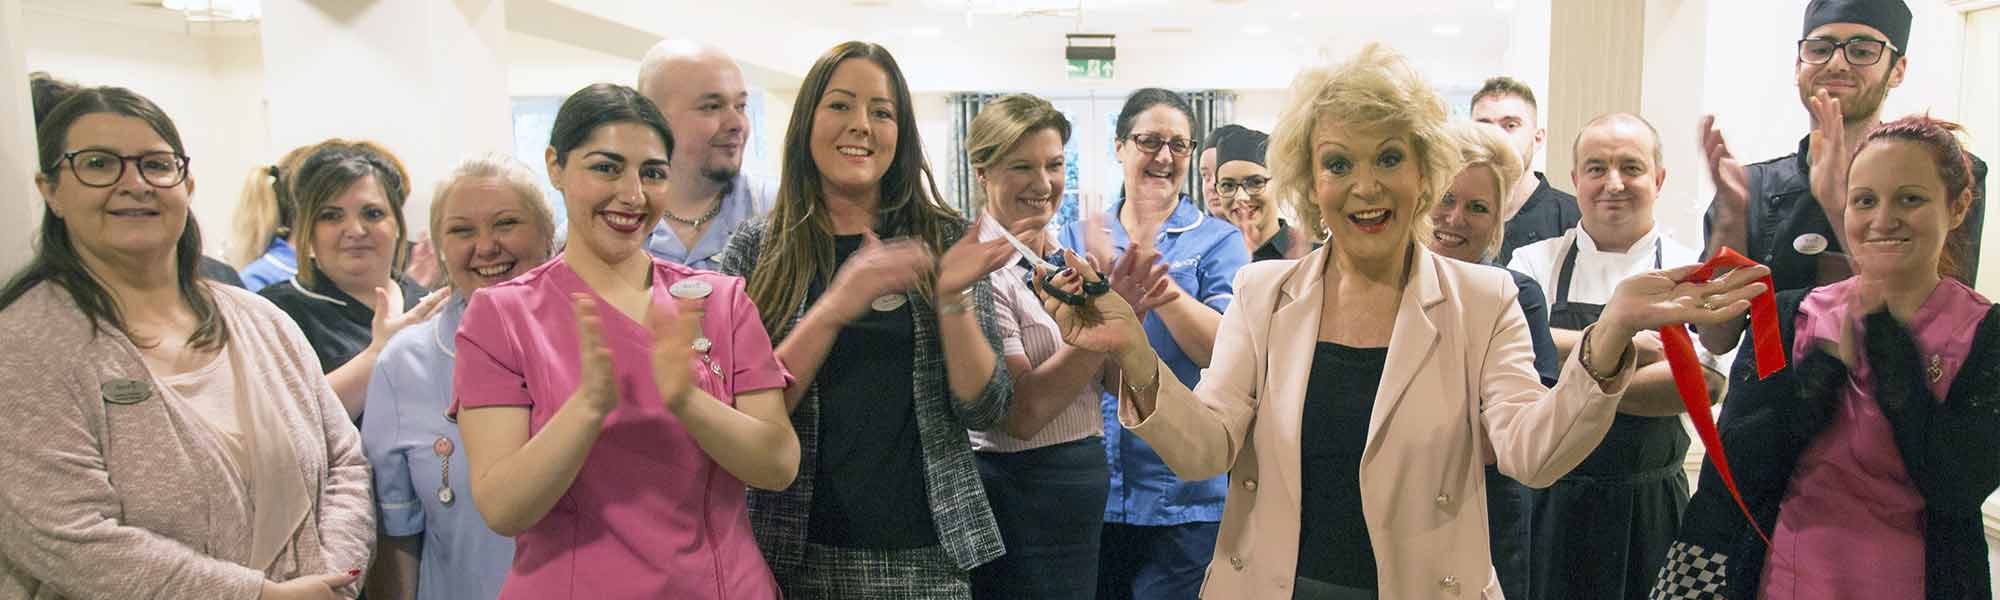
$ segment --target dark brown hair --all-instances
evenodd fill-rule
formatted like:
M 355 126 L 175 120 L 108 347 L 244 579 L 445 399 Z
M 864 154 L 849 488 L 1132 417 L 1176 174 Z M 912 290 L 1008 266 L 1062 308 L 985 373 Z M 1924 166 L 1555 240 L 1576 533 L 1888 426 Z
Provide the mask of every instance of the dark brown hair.
M 810 139 L 818 106 L 838 65 L 850 59 L 869 60 L 887 73 L 896 103 L 897 152 L 880 181 L 879 217 L 890 235 L 918 238 L 940 255 L 953 240 L 945 239 L 946 224 L 962 220 L 956 210 L 944 205 L 926 158 L 915 119 L 909 87 L 892 55 L 883 47 L 869 42 L 851 41 L 837 45 L 820 56 L 805 75 L 786 132 L 780 186 L 759 251 L 760 259 L 748 279 L 747 289 L 773 339 L 783 338 L 793 314 L 804 304 L 810 285 L 815 281 L 830 281 L 835 272 L 833 228 L 825 203 L 820 171 L 811 154 Z M 920 284 L 920 291 L 928 297 L 933 280 Z
M 404 242 L 407 237 L 407 226 L 403 208 L 410 192 L 407 171 L 402 162 L 385 148 L 373 142 L 333 139 L 313 146 L 313 150 L 298 163 L 295 173 L 284 173 L 287 194 L 295 203 L 291 224 L 291 242 L 297 254 L 299 266 L 296 277 L 302 284 L 313 285 L 313 269 L 308 267 L 314 260 L 314 224 L 321 210 L 357 181 L 372 175 L 382 187 L 396 225 L 395 253 L 391 265 L 391 276 L 400 271 L 406 260 Z
M 94 335 L 107 325 L 123 333 L 137 345 L 149 347 L 156 343 L 136 336 L 129 330 L 114 298 L 79 255 L 64 222 L 46 203 L 34 255 L 28 265 L 13 275 L 0 292 L 0 311 L 5 309 L 30 290 L 47 281 L 64 289 L 90 322 Z M 69 92 L 45 112 L 38 111 L 37 133 L 40 174 L 52 189 L 60 184 L 60 164 L 72 125 L 89 114 L 108 113 L 135 118 L 146 123 L 177 154 L 186 155 L 185 147 L 173 121 L 156 104 L 129 89 L 114 87 L 91 87 Z M 187 341 L 192 348 L 209 351 L 223 346 L 230 338 L 227 324 L 217 310 L 213 293 L 197 274 L 203 240 L 190 208 L 175 248 L 175 268 L 179 295 L 196 317 L 197 326 Z
M 1534 92 L 1528 85 L 1513 78 L 1505 76 L 1496 76 L 1486 80 L 1481 87 L 1471 98 L 1468 107 L 1475 106 L 1481 101 L 1490 97 L 1501 97 L 1512 96 L 1520 98 L 1531 107 L 1530 118 L 1534 117 L 1533 111 L 1538 109 L 1538 104 Z

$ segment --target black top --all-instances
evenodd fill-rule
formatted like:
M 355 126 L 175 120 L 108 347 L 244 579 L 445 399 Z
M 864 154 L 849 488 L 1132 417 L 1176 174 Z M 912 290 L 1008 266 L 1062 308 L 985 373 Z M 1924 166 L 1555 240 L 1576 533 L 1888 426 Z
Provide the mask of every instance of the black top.
M 1556 384 L 1560 373 L 1560 360 L 1550 332 L 1547 301 L 1544 291 L 1530 275 L 1508 269 L 1519 291 L 1517 300 L 1527 322 L 1534 352 L 1534 366 L 1544 385 L 1552 387 Z
M 1293 236 L 1297 235 L 1297 231 L 1282 219 L 1278 220 L 1278 231 L 1269 239 L 1252 253 L 1252 262 L 1282 259 L 1287 258 L 1285 252 L 1295 243 Z
M 1746 166 L 1748 204 L 1746 220 L 1746 256 L 1771 268 L 1775 291 L 1811 288 L 1818 283 L 1819 257 L 1799 253 L 1794 245 L 1795 239 L 1808 234 L 1818 235 L 1825 241 L 1825 252 L 1844 252 L 1817 200 L 1811 195 L 1808 150 L 1809 138 L 1800 140 L 1797 153 Z M 1960 228 L 1968 243 L 1956 247 L 1946 246 L 1959 267 L 1959 279 L 1970 286 L 1976 284 L 1983 219 L 1986 164 L 1975 155 L 1971 159 L 1973 166 L 1973 201 Z M 1712 205 L 1704 219 L 1704 237 L 1709 236 L 1717 206 Z
M 1925 598 L 1937 600 L 1992 599 L 1980 505 L 2000 486 L 2000 452 L 1992 451 L 1992 432 L 2000 428 L 2000 306 L 1994 306 L 1969 335 L 1972 346 L 1942 402 L 1934 396 L 1913 334 L 1884 311 L 1865 316 L 1861 350 L 1874 372 L 1874 400 L 1892 430 L 1897 452 L 1924 501 Z M 1797 312 L 1810 288 L 1776 294 L 1775 301 L 1787 366 L 1766 379 L 1756 377 L 1756 344 L 1744 343 L 1737 354 L 1718 426 L 1732 471 L 1747 508 L 1764 532 L 1773 530 L 1800 457 L 1830 423 L 1844 386 L 1851 381 L 1845 364 L 1821 348 L 1800 356 L 1792 352 Z M 1756 596 L 1769 549 L 1750 527 L 1722 480 L 1711 457 L 1703 462 L 1698 486 L 1688 504 L 1675 546 L 1701 548 L 1692 555 L 1677 552 L 1662 573 L 1661 585 L 1678 582 L 1720 590 L 1715 597 L 1727 600 L 1748 600 Z M 1727 560 L 1727 570 L 1714 567 L 1719 558 Z
M 1497 263 L 1503 265 L 1510 263 L 1512 254 L 1515 250 L 1542 240 L 1561 236 L 1569 229 L 1577 226 L 1581 216 L 1577 199 L 1572 195 L 1550 186 L 1544 174 L 1536 171 L 1535 176 L 1540 183 L 1518 213 L 1505 223 L 1504 236 Z
M 939 543 L 928 500 L 917 420 L 914 411 L 914 383 L 910 375 L 916 358 L 911 305 L 905 303 L 886 313 L 872 308 L 840 330 L 815 377 L 820 399 L 818 447 L 808 529 L 808 541 L 827 546 L 881 550 L 922 548 Z M 836 236 L 836 266 L 843 263 L 861 246 L 863 236 Z M 823 284 L 814 283 L 807 302 L 816 301 L 823 291 Z
M 1329 342 L 1317 343 L 1306 391 L 1301 424 L 1302 505 L 1297 576 L 1340 585 L 1375 591 L 1377 584 L 1376 562 L 1362 508 L 1362 499 L 1358 476 L 1361 459 L 1366 443 L 1374 400 L 1385 365 L 1388 348 L 1355 348 Z
M 325 374 L 334 371 L 365 349 L 371 343 L 374 312 L 367 305 L 353 298 L 341 290 L 322 272 L 311 266 L 316 284 L 307 288 L 298 278 L 267 286 L 258 292 L 293 319 L 313 348 Z M 405 310 L 415 307 L 429 291 L 399 273 L 397 280 L 402 292 Z M 358 420 L 360 414 L 350 416 Z
M 235 269 L 223 262 L 207 256 L 200 256 L 197 273 L 201 277 L 240 288 L 245 288 L 244 283 Z

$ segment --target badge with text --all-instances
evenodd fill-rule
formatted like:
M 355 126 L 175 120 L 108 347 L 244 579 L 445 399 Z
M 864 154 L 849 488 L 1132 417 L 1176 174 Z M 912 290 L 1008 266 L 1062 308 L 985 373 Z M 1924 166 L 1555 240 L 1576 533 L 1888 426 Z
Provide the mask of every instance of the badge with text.
M 713 289 L 710 283 L 696 279 L 684 279 L 673 284 L 669 290 L 670 294 L 676 298 L 692 300 L 705 298 L 711 294 Z
M 105 382 L 100 386 L 103 402 L 120 405 L 132 405 L 140 403 L 150 398 L 152 394 L 151 384 L 138 380 L 121 378 Z

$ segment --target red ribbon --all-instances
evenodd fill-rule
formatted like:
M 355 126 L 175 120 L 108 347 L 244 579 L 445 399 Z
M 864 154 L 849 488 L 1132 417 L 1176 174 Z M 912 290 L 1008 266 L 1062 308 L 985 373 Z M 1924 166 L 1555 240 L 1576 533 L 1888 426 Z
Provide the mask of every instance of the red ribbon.
M 1701 439 L 1707 454 L 1714 463 L 1732 497 L 1759 536 L 1769 546 L 1770 541 L 1745 503 L 1733 476 L 1712 413 L 1702 368 L 1697 360 L 1692 341 L 1684 324 L 1673 324 L 1659 330 L 1678 392 Z M 1750 336 L 1755 348 L 1759 379 L 1763 379 L 1784 368 L 1786 363 L 1771 276 L 1760 279 L 1767 290 L 1750 301 Z M 1719 268 L 1744 268 L 1758 264 L 1726 247 L 1683 280 L 1688 283 L 1708 282 Z

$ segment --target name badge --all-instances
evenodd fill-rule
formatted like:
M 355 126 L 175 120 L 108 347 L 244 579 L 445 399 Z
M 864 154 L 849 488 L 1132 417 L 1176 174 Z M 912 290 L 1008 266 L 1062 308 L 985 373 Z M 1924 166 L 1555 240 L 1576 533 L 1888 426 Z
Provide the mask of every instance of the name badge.
M 149 399 L 152 394 L 152 389 L 149 383 L 136 380 L 120 378 L 105 382 L 100 386 L 103 402 L 119 405 L 134 405 Z

